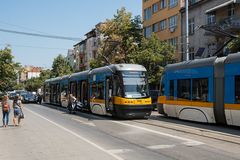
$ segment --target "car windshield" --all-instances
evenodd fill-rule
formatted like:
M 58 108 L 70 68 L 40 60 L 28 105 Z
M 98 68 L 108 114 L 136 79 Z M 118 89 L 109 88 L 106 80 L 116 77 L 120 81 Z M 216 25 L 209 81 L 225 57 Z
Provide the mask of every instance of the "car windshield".
M 126 72 L 122 72 L 123 80 L 124 89 L 124 93 L 126 98 L 139 98 L 148 97 L 149 95 L 148 85 L 146 77 L 145 72 L 137 71 L 124 71 Z

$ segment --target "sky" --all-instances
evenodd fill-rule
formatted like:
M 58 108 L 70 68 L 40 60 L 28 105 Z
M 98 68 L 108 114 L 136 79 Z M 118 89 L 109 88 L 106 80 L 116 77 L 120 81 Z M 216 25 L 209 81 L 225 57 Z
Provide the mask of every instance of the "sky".
M 86 33 L 95 27 L 95 25 L 107 19 L 111 19 L 118 9 L 125 7 L 127 11 L 132 12 L 133 16 L 141 15 L 142 4 L 142 0 L 2 0 L 0 3 L 1 7 L 0 12 L 0 29 L 4 29 L 18 31 L 53 35 L 69 37 L 84 38 L 85 33 Z M 67 55 L 67 49 L 72 49 L 73 45 L 77 43 L 77 41 L 62 40 L 28 36 L 10 33 L 0 32 L 0 49 L 4 49 L 8 43 L 12 49 L 12 53 L 15 57 L 14 61 L 19 62 L 23 65 L 32 65 L 47 68 L 51 68 L 52 63 L 54 58 L 59 54 Z

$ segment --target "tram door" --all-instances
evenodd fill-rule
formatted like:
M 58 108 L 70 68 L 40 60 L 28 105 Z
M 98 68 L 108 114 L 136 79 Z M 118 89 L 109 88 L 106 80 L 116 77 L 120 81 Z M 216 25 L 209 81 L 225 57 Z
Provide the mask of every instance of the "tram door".
M 53 103 L 54 101 L 54 85 L 52 83 L 50 86 L 50 103 Z
M 56 84 L 56 94 L 55 98 L 56 98 L 55 102 L 59 104 L 60 100 L 60 84 Z
M 80 100 L 83 104 L 85 108 L 87 106 L 88 98 L 87 82 L 88 81 L 83 80 L 85 81 L 81 81 L 81 87 Z
M 112 104 L 113 99 L 112 94 L 113 96 L 112 92 L 113 94 L 113 88 L 112 77 L 107 77 L 106 79 L 106 83 L 105 87 L 106 85 L 105 92 L 105 96 L 106 94 L 105 101 L 106 111 L 108 112 L 112 112 L 113 110 L 113 102 Z
M 70 85 L 70 94 L 71 94 L 75 97 L 77 98 L 77 83 L 75 82 L 71 82 Z

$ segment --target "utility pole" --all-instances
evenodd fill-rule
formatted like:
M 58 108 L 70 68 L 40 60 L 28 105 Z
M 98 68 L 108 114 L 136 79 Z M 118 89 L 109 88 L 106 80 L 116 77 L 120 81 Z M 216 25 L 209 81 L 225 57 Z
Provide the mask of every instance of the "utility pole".
M 189 23 L 188 18 L 189 20 L 188 15 L 188 9 L 189 5 L 188 4 L 188 0 L 185 0 L 186 15 L 186 61 L 189 61 Z

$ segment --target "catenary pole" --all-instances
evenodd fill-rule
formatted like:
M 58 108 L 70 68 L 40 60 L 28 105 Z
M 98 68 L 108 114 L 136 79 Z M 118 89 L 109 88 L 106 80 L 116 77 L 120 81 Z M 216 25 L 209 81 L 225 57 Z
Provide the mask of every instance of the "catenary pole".
M 185 3 L 186 7 L 185 5 L 186 11 L 186 61 L 190 60 L 189 59 L 189 23 L 188 18 L 189 20 L 188 16 L 189 18 L 188 13 L 189 15 L 188 10 L 189 5 L 188 4 L 188 0 L 185 0 Z

